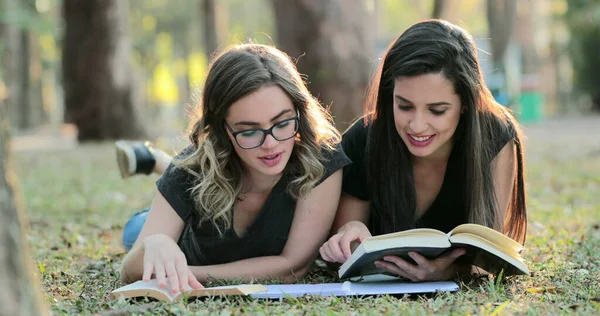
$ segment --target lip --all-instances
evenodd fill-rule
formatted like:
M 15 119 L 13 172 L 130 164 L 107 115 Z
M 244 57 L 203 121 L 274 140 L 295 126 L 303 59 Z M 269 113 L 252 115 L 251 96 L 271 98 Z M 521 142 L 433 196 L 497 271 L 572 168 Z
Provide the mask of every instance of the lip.
M 437 134 L 429 135 L 419 135 L 411 134 L 407 133 L 407 137 L 410 144 L 416 147 L 425 147 L 427 146 L 435 139 L 436 135 Z M 429 136 L 429 140 L 428 138 L 426 141 L 419 141 L 415 140 L 412 136 L 417 137 L 425 137 Z
M 277 152 L 264 155 L 257 157 L 260 159 L 267 159 L 266 157 L 279 155 L 283 154 L 283 150 L 282 152 Z
M 282 156 L 283 152 L 277 152 L 279 153 L 274 153 L 261 156 L 257 159 L 262 162 L 262 164 L 268 168 L 274 168 L 272 167 L 278 166 L 282 159 Z M 266 158 L 268 157 L 274 157 L 272 158 Z

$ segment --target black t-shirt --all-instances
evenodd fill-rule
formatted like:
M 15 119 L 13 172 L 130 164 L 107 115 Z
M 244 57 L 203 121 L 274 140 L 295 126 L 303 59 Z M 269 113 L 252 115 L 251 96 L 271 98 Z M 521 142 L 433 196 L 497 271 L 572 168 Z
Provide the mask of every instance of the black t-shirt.
M 430 207 L 416 222 L 416 228 L 432 228 L 448 232 L 458 225 L 466 223 L 468 215 L 463 193 L 465 192 L 465 171 L 463 166 L 460 162 L 461 158 L 460 152 L 462 143 L 458 141 L 454 145 L 449 158 L 442 186 L 439 193 Z M 368 136 L 370 125 L 365 126 L 364 120 L 360 119 L 351 126 L 343 135 L 342 144 L 345 152 L 353 163 L 344 168 L 343 185 L 343 192 L 365 201 L 370 201 L 370 189 L 367 176 L 366 151 Z M 495 157 L 508 142 L 516 137 L 514 127 L 509 125 L 509 132 L 497 133 L 503 129 L 498 126 L 494 129 L 494 136 L 486 135 L 484 144 L 492 154 L 491 157 Z M 371 232 L 375 227 L 379 227 L 378 223 L 370 222 Z M 501 124 L 496 121 L 491 124 Z
M 256 257 L 265 256 L 280 255 L 286 243 L 292 223 L 296 205 L 296 200 L 285 191 L 291 179 L 285 175 L 276 183 L 259 213 L 254 221 L 242 237 L 238 236 L 233 228 L 226 229 L 223 236 L 219 235 L 217 230 L 211 221 L 205 221 L 199 226 L 199 213 L 196 209 L 190 190 L 194 183 L 194 177 L 182 168 L 176 168 L 172 163 L 156 183 L 159 191 L 182 219 L 185 224 L 178 243 L 187 259 L 187 263 L 192 266 L 221 264 Z M 325 173 L 319 183 L 323 181 L 338 170 L 351 163 L 350 159 L 345 155 L 339 143 L 334 151 L 323 151 L 325 159 L 324 163 Z M 181 158 L 191 153 L 192 147 L 187 147 L 176 158 Z

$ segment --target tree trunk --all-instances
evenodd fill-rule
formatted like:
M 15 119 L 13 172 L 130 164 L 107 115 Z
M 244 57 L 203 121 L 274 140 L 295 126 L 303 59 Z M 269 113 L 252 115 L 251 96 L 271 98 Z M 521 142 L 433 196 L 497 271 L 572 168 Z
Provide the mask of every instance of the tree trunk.
M 21 51 L 22 47 L 21 42 L 21 32 L 16 26 L 7 24 L 0 23 L 2 29 L 1 40 L 3 48 L 1 53 L 2 55 L 2 80 L 6 86 L 7 92 L 6 101 L 9 111 L 10 122 L 20 122 L 20 111 L 21 99 L 23 95 L 22 88 L 22 80 L 23 72 L 19 69 L 23 58 Z M 9 12 L 16 10 L 19 5 L 18 0 L 0 0 L 1 6 L 0 11 Z M 15 123 L 13 127 L 18 127 L 19 123 Z
M 206 58 L 210 61 L 212 55 L 218 48 L 217 22 L 216 17 L 216 5 L 214 0 L 200 0 L 201 9 L 200 7 L 202 21 L 203 25 L 202 26 L 204 38 L 204 47 Z
M 297 65 L 300 72 L 308 76 L 308 89 L 326 106 L 330 105 L 338 130 L 343 131 L 358 117 L 362 114 L 362 107 L 371 69 L 376 69 L 374 50 L 376 7 L 367 7 L 374 2 L 347 0 L 328 1 L 312 0 L 272 0 L 275 12 L 278 47 L 294 58 L 298 58 Z
M 64 25 L 64 32 L 62 61 L 63 83 L 65 98 L 65 122 L 74 123 L 78 129 L 78 139 L 82 141 L 127 138 L 139 138 L 145 135 L 138 116 L 139 87 L 130 62 L 131 43 L 128 37 L 127 8 L 124 1 L 116 0 L 64 0 L 62 10 Z
M 432 18 L 437 19 L 443 19 L 446 15 L 446 11 L 448 7 L 447 4 L 447 0 L 434 0 L 432 12 Z
M 494 63 L 501 63 L 511 38 L 516 19 L 516 0 L 487 0 L 487 15 L 489 35 L 491 36 L 492 59 Z
M 26 219 L 22 209 L 15 199 L 19 194 L 15 194 L 15 176 L 10 169 L 8 146 L 10 127 L 8 119 L 8 104 L 0 98 L 0 223 L 0 315 L 37 315 L 42 314 L 42 306 L 39 296 L 39 288 L 38 281 L 33 274 L 32 263 L 23 231 L 26 226 Z

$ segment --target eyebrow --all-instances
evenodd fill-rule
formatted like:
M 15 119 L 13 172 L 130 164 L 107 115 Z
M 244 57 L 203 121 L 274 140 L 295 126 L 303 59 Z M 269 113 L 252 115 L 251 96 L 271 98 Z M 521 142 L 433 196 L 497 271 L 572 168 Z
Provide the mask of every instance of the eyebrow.
M 443 101 L 439 101 L 441 102 L 435 102 L 427 104 L 427 106 L 434 106 L 451 105 L 449 102 Z M 399 95 L 395 95 L 394 97 L 400 101 L 413 104 L 412 103 L 411 101 Z
M 237 126 L 241 125 L 245 125 L 256 126 L 260 125 L 260 123 L 248 121 L 237 121 L 239 122 L 235 122 L 233 125 Z M 273 122 L 278 119 L 283 115 L 293 111 L 290 109 L 285 109 L 272 118 L 271 119 L 270 121 Z

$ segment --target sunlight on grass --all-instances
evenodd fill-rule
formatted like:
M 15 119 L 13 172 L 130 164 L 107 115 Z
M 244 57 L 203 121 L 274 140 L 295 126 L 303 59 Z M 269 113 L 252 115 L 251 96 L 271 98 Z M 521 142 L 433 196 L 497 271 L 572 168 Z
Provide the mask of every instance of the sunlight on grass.
M 524 255 L 532 275 L 499 280 L 478 280 L 461 282 L 461 292 L 424 296 L 347 298 L 315 297 L 266 301 L 243 298 L 212 298 L 172 304 L 150 301 L 107 301 L 107 293 L 119 286 L 118 269 L 124 253 L 120 240 L 123 224 L 135 212 L 151 204 L 156 177 L 139 176 L 124 181 L 120 179 L 116 166 L 113 146 L 107 143 L 81 146 L 75 150 L 15 153 L 13 159 L 20 182 L 31 224 L 28 240 L 32 247 L 48 302 L 56 314 L 96 313 L 112 309 L 127 313 L 225 314 L 247 312 L 261 314 L 277 312 L 292 314 L 334 314 L 351 312 L 358 314 L 503 314 L 510 313 L 553 314 L 567 312 L 589 314 L 600 309 L 600 170 L 600 147 L 580 146 L 577 153 L 567 153 L 562 148 L 573 145 L 568 142 L 550 137 L 536 138 L 532 136 L 527 140 L 531 145 L 527 154 L 529 218 L 528 236 Z M 337 281 L 322 268 L 316 267 L 304 282 Z M 587 131 L 588 135 L 600 135 L 600 127 L 594 132 Z

